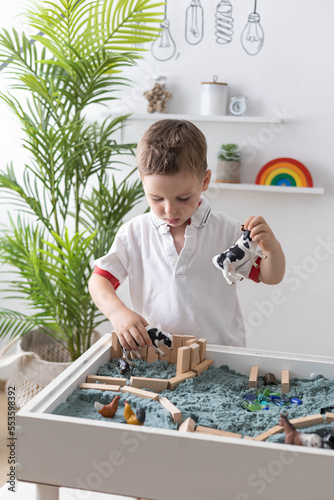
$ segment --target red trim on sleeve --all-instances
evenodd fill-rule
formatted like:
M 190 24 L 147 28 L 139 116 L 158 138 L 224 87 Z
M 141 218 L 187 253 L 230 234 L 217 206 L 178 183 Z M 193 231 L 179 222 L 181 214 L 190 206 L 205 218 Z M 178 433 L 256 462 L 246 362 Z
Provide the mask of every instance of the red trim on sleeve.
M 259 266 L 259 267 L 252 266 L 251 270 L 248 277 L 255 282 L 258 283 L 260 282 L 259 277 L 260 271 L 260 265 L 261 259 L 259 256 L 256 261 L 256 262 Z
M 108 280 L 112 285 L 115 290 L 119 287 L 120 283 L 119 280 L 110 273 L 108 271 L 98 268 L 100 267 L 95 266 L 93 273 L 98 274 L 102 276 Z

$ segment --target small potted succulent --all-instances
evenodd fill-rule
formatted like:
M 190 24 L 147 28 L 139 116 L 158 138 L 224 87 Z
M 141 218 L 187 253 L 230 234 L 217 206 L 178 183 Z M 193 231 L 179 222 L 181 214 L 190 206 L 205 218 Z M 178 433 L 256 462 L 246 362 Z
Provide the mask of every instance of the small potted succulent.
M 234 183 L 240 183 L 240 168 L 241 150 L 238 145 L 229 143 L 230 144 L 223 144 L 218 152 L 217 159 L 218 157 L 216 177 L 215 182 Z

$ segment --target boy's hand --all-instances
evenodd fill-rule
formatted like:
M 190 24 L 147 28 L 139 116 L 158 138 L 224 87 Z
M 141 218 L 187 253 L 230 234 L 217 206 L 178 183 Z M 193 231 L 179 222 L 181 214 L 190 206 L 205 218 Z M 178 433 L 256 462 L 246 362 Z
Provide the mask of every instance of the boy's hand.
M 138 346 L 143 347 L 153 345 L 145 327 L 150 324 L 141 316 L 125 306 L 119 308 L 117 312 L 113 314 L 112 323 L 122 347 L 128 351 L 137 350 Z
M 251 231 L 250 235 L 253 241 L 259 245 L 262 250 L 269 252 L 276 250 L 279 245 L 279 243 L 275 236 L 273 232 L 265 220 L 260 216 L 251 216 L 246 219 L 244 225 L 245 229 Z

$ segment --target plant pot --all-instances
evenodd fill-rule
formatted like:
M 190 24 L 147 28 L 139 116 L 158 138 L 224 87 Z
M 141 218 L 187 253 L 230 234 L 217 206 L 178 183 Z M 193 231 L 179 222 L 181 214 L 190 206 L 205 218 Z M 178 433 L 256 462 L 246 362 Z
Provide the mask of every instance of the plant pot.
M 228 161 L 218 160 L 217 163 L 216 177 L 215 182 L 228 183 L 240 183 L 240 170 L 241 162 L 237 161 Z

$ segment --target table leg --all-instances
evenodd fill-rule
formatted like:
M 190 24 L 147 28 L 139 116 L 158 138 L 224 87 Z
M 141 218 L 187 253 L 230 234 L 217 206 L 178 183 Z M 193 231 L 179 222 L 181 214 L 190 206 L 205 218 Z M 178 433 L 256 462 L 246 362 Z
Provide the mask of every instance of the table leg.
M 36 500 L 59 500 L 59 488 L 60 487 L 41 484 L 37 484 L 36 487 Z

